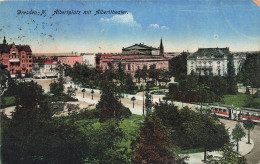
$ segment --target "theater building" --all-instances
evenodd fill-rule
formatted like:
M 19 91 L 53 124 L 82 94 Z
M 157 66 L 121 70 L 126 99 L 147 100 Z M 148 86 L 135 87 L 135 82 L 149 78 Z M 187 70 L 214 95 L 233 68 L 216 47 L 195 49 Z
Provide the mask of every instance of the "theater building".
M 15 45 L 14 43 L 9 45 L 6 41 L 5 36 L 2 44 L 0 44 L 0 64 L 4 65 L 8 71 L 9 71 L 12 78 L 18 77 L 16 76 L 21 73 L 22 76 L 25 76 L 26 72 L 27 74 L 32 73 L 32 51 L 29 45 Z
M 134 74 L 136 70 L 141 69 L 145 66 L 149 67 L 150 66 L 155 64 L 157 69 L 168 70 L 168 61 L 169 59 L 164 57 L 164 49 L 163 44 L 161 38 L 160 46 L 159 48 L 155 48 L 139 43 L 141 44 L 136 44 L 126 48 L 122 48 L 122 53 L 118 54 L 97 54 L 96 57 L 96 68 L 103 71 L 109 69 L 109 65 L 112 64 L 113 68 L 117 69 L 120 62 L 125 72 L 129 73 Z

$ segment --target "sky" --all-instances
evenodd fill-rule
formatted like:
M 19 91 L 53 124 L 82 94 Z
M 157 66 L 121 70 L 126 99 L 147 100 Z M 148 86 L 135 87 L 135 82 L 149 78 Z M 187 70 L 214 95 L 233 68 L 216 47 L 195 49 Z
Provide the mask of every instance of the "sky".
M 109 1 L 104 1 L 0 1 L 0 44 L 5 36 L 8 43 L 23 44 L 30 45 L 33 53 L 51 53 L 72 52 L 84 53 L 91 52 L 95 53 L 100 52 L 104 53 L 117 52 L 121 52 L 123 47 L 127 47 L 137 43 L 143 43 L 148 46 L 159 47 L 161 37 L 164 45 L 165 52 L 179 52 L 184 51 L 195 52 L 198 48 L 221 47 L 228 47 L 232 51 L 260 51 L 260 7 L 255 4 L 252 0 L 143 0 L 121 1 Z M 96 10 L 110 11 L 108 10 L 121 11 L 126 11 L 122 14 L 96 14 Z M 80 11 L 80 14 L 55 14 L 55 10 L 66 11 Z M 46 12 L 41 15 L 43 9 Z M 85 10 L 87 14 L 82 14 Z M 37 12 L 38 15 L 33 14 Z

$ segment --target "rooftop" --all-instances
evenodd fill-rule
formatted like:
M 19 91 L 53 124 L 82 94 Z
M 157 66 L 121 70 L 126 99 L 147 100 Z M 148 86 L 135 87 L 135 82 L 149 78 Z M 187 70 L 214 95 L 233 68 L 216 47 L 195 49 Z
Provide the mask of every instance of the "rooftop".
M 223 58 L 228 55 L 232 55 L 231 54 L 228 47 L 224 48 L 200 48 L 194 53 L 188 56 L 188 59 L 191 59 L 200 57 L 215 58 Z

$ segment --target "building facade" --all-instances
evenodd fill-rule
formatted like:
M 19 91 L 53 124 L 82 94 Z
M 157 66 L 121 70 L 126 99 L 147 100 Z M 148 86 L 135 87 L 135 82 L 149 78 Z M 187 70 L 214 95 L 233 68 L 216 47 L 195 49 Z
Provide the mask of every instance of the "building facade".
M 123 70 L 127 73 L 134 74 L 136 70 L 141 69 L 145 66 L 147 66 L 148 70 L 151 65 L 156 65 L 156 69 L 167 70 L 169 69 L 168 61 L 169 59 L 164 57 L 164 49 L 162 39 L 161 40 L 159 48 L 155 48 L 139 43 L 141 44 L 136 44 L 126 48 L 122 48 L 122 53 L 120 54 L 97 54 L 96 57 L 96 68 L 103 71 L 108 70 L 110 65 L 112 65 L 116 70 L 118 67 L 119 63 L 121 63 Z
M 33 77 L 36 78 L 54 78 L 58 77 L 58 72 L 57 65 L 58 67 L 57 60 L 54 59 L 56 58 L 50 57 L 38 56 L 34 56 L 33 59 Z
M 96 66 L 96 55 L 93 53 L 81 53 L 80 56 L 82 56 L 83 60 L 83 64 L 84 64 L 90 67 L 95 68 Z
M 242 66 L 244 62 L 246 57 L 240 54 L 232 54 L 229 50 L 229 48 L 199 48 L 196 52 L 192 54 L 187 57 L 187 74 L 189 75 L 193 73 L 195 74 L 206 75 L 223 76 L 227 76 L 228 74 L 228 63 L 231 62 L 233 66 L 235 75 L 237 75 Z
M 58 56 L 57 59 L 58 62 L 63 65 L 68 65 L 72 67 L 73 67 L 76 62 L 79 62 L 77 63 L 82 64 L 83 62 L 83 57 L 81 56 Z
M 159 69 L 164 70 L 168 70 L 168 59 L 156 57 L 149 56 L 143 55 L 113 55 L 112 53 L 110 57 L 106 56 L 107 57 L 97 56 L 98 59 L 99 57 L 99 64 L 98 68 L 103 71 L 109 69 L 109 66 L 111 63 L 114 69 L 118 69 L 119 62 L 120 63 L 121 63 L 123 70 L 127 73 L 134 74 L 136 70 L 141 69 L 143 69 L 144 66 L 147 66 L 148 70 L 151 65 L 156 65 L 156 68 Z
M 9 44 L 6 43 L 6 40 L 4 36 L 3 44 L 0 44 L 0 64 L 4 65 L 8 71 L 9 71 L 12 78 L 17 77 L 17 75 L 21 73 L 22 76 L 25 76 L 26 72 L 28 74 L 32 73 L 32 51 L 29 45 L 15 45 L 14 43 L 9 45 Z

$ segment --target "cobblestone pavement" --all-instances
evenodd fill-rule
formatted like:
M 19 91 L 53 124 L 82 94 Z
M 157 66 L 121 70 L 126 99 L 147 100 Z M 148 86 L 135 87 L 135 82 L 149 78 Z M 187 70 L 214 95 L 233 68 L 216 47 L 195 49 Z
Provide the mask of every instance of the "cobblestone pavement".
M 254 130 L 250 132 L 251 138 L 254 142 L 254 147 L 251 152 L 246 155 L 245 156 L 247 160 L 248 164 L 260 164 L 260 126 L 258 125 L 259 126 L 255 126 Z

